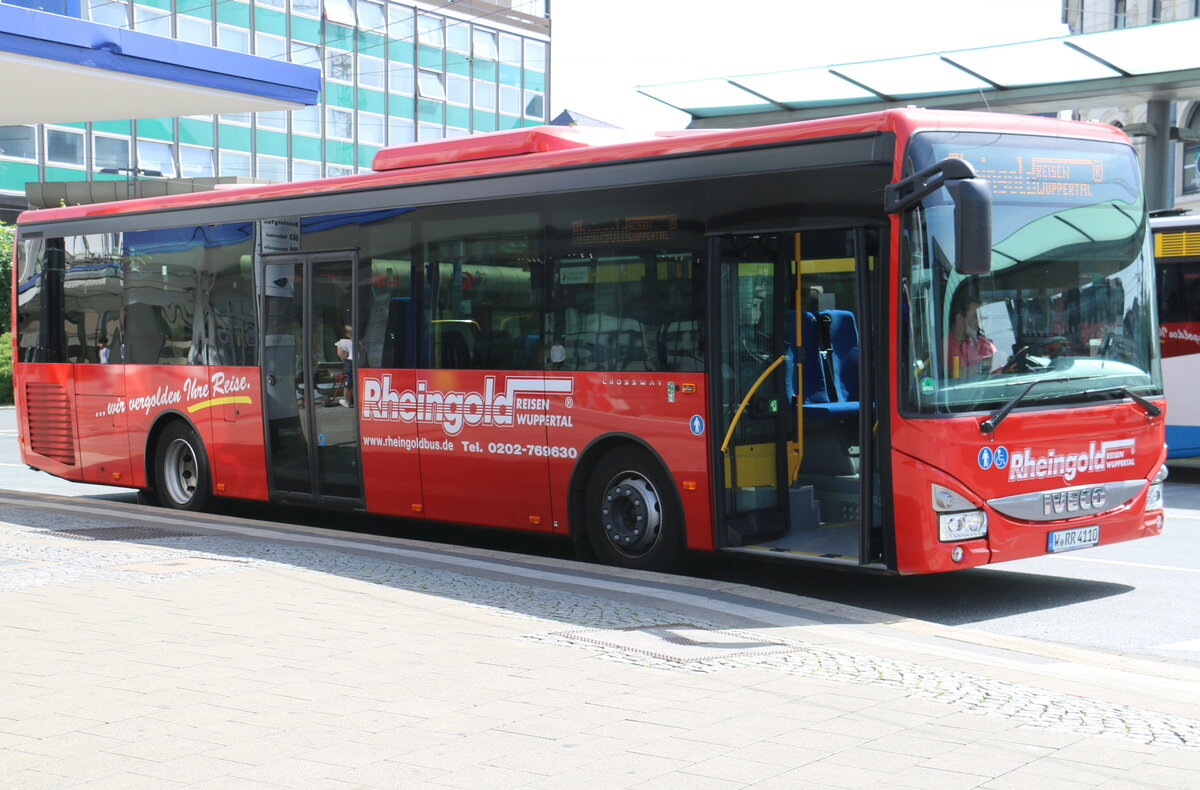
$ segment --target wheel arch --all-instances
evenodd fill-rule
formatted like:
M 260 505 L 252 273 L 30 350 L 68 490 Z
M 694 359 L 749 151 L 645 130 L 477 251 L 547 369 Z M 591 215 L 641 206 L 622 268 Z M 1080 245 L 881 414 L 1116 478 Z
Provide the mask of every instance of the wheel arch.
M 686 549 L 686 521 L 682 505 L 682 498 L 670 468 L 655 448 L 639 436 L 627 432 L 613 431 L 594 437 L 582 450 L 572 471 L 568 487 L 567 518 L 569 535 L 580 558 L 594 559 L 592 550 L 588 542 L 584 511 L 587 483 L 592 471 L 602 458 L 614 450 L 624 447 L 632 447 L 645 451 L 660 468 L 669 484 L 669 490 L 663 493 L 669 497 L 679 516 L 681 528 L 681 539 Z

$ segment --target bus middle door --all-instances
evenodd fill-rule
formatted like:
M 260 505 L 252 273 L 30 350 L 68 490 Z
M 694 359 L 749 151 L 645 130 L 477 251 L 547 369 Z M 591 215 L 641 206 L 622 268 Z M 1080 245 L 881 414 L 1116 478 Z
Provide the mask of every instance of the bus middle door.
M 337 344 L 355 324 L 354 285 L 355 252 L 273 256 L 266 260 L 264 291 L 265 336 L 263 366 L 269 470 L 272 491 L 281 498 L 317 501 L 340 501 L 351 506 L 362 501 L 361 454 L 353 388 L 354 367 L 337 354 Z

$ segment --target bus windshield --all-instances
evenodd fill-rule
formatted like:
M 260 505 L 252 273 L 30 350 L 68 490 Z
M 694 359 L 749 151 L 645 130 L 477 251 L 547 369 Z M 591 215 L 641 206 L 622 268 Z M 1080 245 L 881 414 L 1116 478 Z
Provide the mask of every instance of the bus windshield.
M 1152 261 L 1138 167 L 1131 147 L 1111 143 L 983 133 L 930 132 L 913 136 L 907 157 L 914 172 L 947 158 L 965 158 L 991 186 L 993 201 L 991 268 L 985 275 L 967 275 L 955 270 L 954 203 L 944 187 L 929 196 L 905 216 L 901 255 L 901 308 L 902 398 L 907 412 L 945 414 L 998 408 L 1035 380 L 1041 382 L 1023 402 L 1079 403 L 1124 392 L 1161 395 L 1161 375 L 1155 324 Z

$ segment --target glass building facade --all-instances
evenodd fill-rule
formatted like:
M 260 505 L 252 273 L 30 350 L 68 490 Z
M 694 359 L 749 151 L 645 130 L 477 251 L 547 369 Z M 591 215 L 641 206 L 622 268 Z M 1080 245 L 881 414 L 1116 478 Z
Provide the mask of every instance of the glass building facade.
M 125 180 L 136 170 L 171 178 L 248 177 L 282 182 L 369 171 L 374 153 L 385 146 L 543 124 L 548 120 L 549 25 L 547 0 L 467 0 L 451 4 L 371 0 L 81 0 L 77 14 L 94 22 L 322 68 L 321 104 L 298 110 L 220 115 L 0 127 L 0 208 L 24 209 L 25 182 Z

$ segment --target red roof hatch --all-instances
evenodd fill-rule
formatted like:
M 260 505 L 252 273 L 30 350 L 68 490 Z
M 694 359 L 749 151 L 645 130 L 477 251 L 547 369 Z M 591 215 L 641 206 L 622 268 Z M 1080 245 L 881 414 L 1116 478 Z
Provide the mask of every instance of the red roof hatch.
M 382 149 L 375 154 L 372 167 L 376 171 L 386 171 L 466 161 L 487 159 L 588 147 L 589 143 L 576 129 L 569 127 L 540 126 L 395 146 Z

